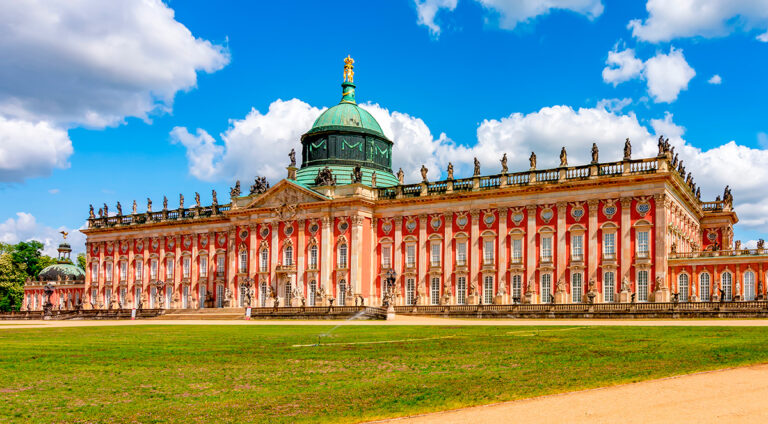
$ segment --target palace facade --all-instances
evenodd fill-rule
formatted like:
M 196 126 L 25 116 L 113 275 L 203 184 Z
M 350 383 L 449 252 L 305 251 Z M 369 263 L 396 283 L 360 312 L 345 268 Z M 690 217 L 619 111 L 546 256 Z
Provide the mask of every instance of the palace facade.
M 733 225 L 738 221 L 729 189 L 715 201 L 701 201 L 700 191 L 666 140 L 659 138 L 657 157 L 633 158 L 628 139 L 621 162 L 600 162 L 597 146 L 593 147 L 591 164 L 569 166 L 564 147 L 559 168 L 538 169 L 532 153 L 530 170 L 510 173 L 502 157 L 499 173 L 483 174 L 477 159 L 472 177 L 454 178 L 451 164 L 445 181 L 429 181 L 422 167 L 423 182 L 404 185 L 402 171 L 392 172 L 392 141 L 387 138 L 374 118 L 356 103 L 351 61 L 348 57 L 340 103 L 322 113 L 302 139 L 301 164 L 298 168 L 292 151 L 286 177 L 271 187 L 259 177 L 247 193 L 241 191 L 239 180 L 231 190 L 229 202 L 222 204 L 200 205 L 197 194 L 194 205 L 169 209 L 165 199 L 162 209 L 134 212 L 110 214 L 106 206 L 88 218 L 85 281 L 76 285 L 84 308 L 176 308 L 309 306 L 362 304 L 429 305 L 464 304 L 735 301 L 763 299 L 768 257 L 761 241 L 757 249 L 743 249 L 733 239 Z M 40 285 L 28 285 L 26 309 L 39 308 Z

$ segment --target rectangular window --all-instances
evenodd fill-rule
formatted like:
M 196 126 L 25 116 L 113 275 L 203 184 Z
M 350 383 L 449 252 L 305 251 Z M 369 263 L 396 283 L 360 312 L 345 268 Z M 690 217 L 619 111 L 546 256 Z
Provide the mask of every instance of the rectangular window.
M 541 262 L 552 262 L 552 237 L 542 237 L 541 242 Z
M 141 301 L 142 288 L 140 287 L 136 287 L 135 289 L 134 302 L 134 307 L 138 308 Z
M 391 246 L 382 246 L 381 250 L 382 254 L 381 262 L 382 264 L 382 269 L 386 270 L 392 268 L 391 263 Z
M 441 247 L 439 243 L 432 243 L 431 246 L 431 266 L 434 267 L 439 267 L 441 262 L 440 259 L 440 254 L 441 250 L 440 247 Z
M 604 302 L 614 302 L 615 290 L 616 289 L 615 284 L 615 276 L 614 272 L 604 272 L 603 289 Z
M 247 271 L 247 262 L 248 258 L 247 251 L 242 249 L 239 253 L 239 272 L 242 273 L 246 273 Z
M 310 247 L 309 268 L 313 270 L 317 269 L 318 259 L 318 249 L 316 245 L 313 245 Z
M 484 240 L 484 265 L 494 265 L 494 240 Z
M 439 305 L 440 301 L 440 279 L 437 277 L 432 277 L 431 284 L 430 301 L 432 305 Z
M 579 234 L 577 235 L 573 235 L 571 239 L 571 261 L 583 261 L 583 234 Z
M 583 287 L 583 275 L 580 271 L 572 274 L 571 282 L 571 286 L 572 302 L 575 303 L 582 303 Z
M 202 256 L 200 259 L 200 277 L 207 277 L 208 265 L 208 260 L 207 256 Z
M 413 305 L 415 301 L 415 280 L 412 278 L 408 278 L 406 281 L 406 305 Z
M 637 251 L 638 257 L 643 258 L 647 258 L 649 255 L 649 231 L 638 231 L 637 234 Z
M 551 274 L 547 273 L 541 274 L 541 303 L 553 303 L 552 291 L 551 282 Z
M 151 259 L 150 266 L 150 277 L 152 280 L 156 280 L 158 275 L 158 263 L 157 259 Z
M 409 268 L 414 268 L 416 263 L 416 245 L 412 243 L 407 245 L 406 246 L 406 267 Z
M 119 264 L 119 268 L 120 280 L 121 282 L 125 282 L 127 279 L 127 262 L 123 261 L 122 260 Z
M 700 287 L 699 292 L 701 302 L 709 302 L 711 298 L 710 297 L 710 275 L 707 273 L 701 273 L 699 279 L 700 277 Z
M 105 278 L 106 282 L 111 282 L 112 280 L 113 269 L 113 265 L 111 262 L 107 262 L 106 265 Z
M 650 273 L 646 270 L 642 270 L 637 273 L 637 298 L 638 302 L 648 302 L 649 285 L 648 278 Z
M 458 276 L 457 279 L 456 291 L 457 299 L 457 304 L 466 304 L 466 276 Z
M 292 266 L 293 264 L 293 250 L 292 246 L 286 246 L 283 251 L 284 256 L 283 259 L 283 264 L 286 266 Z
M 183 278 L 189 278 L 190 276 L 191 261 L 190 257 L 185 257 L 182 259 L 183 269 Z
M 512 240 L 512 264 L 522 264 L 522 248 L 523 240 L 519 238 Z
M 141 260 L 136 260 L 135 265 L 135 280 L 138 281 L 143 281 L 143 261 Z
M 97 263 L 93 263 L 91 267 L 91 281 L 94 282 L 98 282 L 99 276 L 99 264 Z
M 615 259 L 616 250 L 615 249 L 615 241 L 616 233 L 603 233 L 603 254 L 605 259 Z
M 458 242 L 456 246 L 457 247 L 456 254 L 456 260 L 457 266 L 466 266 L 467 260 L 467 247 L 466 242 Z
M 484 304 L 493 304 L 493 292 L 494 280 L 493 276 L 487 275 L 484 278 L 483 290 Z
M 92 288 L 91 292 L 90 303 L 95 307 L 97 306 L 98 290 L 97 288 Z
M 512 301 L 516 303 L 521 302 L 522 290 L 522 277 L 519 273 L 512 276 Z
M 346 244 L 342 244 L 339 246 L 338 253 L 338 267 L 344 269 L 346 269 L 348 264 L 348 249 Z
M 216 259 L 217 263 L 216 264 L 216 271 L 218 276 L 223 276 L 225 272 L 225 256 L 223 255 L 218 255 Z
M 268 272 L 269 270 L 269 253 L 267 249 L 263 249 L 262 251 L 261 249 L 260 262 L 260 266 L 261 272 Z
M 166 264 L 166 279 L 172 279 L 174 275 L 174 259 L 167 259 Z

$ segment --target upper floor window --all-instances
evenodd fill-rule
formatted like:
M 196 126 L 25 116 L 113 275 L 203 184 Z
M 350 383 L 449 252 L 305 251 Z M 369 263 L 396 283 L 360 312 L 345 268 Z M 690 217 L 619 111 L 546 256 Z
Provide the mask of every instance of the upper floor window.
M 288 245 L 284 247 L 283 252 L 283 265 L 286 266 L 292 266 L 293 264 L 293 249 L 291 245 Z
M 523 240 L 521 238 L 517 238 L 512 240 L 512 250 L 511 259 L 512 263 L 518 264 L 522 263 L 522 259 L 523 255 L 522 254 L 523 250 L 522 248 L 523 244 Z
M 484 258 L 484 265 L 494 265 L 494 240 L 485 240 L 483 248 Z
M 546 236 L 541 238 L 541 262 L 552 262 L 552 236 Z
M 91 281 L 93 282 L 97 282 L 99 278 L 99 264 L 95 262 L 91 264 Z
M 107 282 L 111 282 L 112 280 L 113 269 L 113 265 L 111 262 L 107 262 L 106 265 L 105 275 L 105 279 Z
M 406 245 L 406 267 L 409 268 L 414 268 L 416 263 L 416 246 L 414 243 L 410 243 Z
M 382 269 L 388 269 L 392 268 L 391 261 L 391 246 L 386 245 L 388 246 L 382 246 L 381 251 L 381 263 Z
M 341 268 L 347 268 L 348 260 L 348 249 L 346 243 L 343 243 L 339 245 L 338 254 L 338 267 Z
M 267 272 L 269 269 L 269 253 L 267 249 L 266 248 L 261 250 L 260 261 L 260 266 L 261 272 Z
M 248 258 L 247 251 L 244 249 L 239 252 L 239 272 L 242 273 L 246 273 L 247 271 L 247 262 Z
M 167 259 L 166 264 L 166 278 L 168 279 L 172 279 L 174 275 L 174 259 Z
M 571 240 L 571 259 L 574 261 L 583 261 L 583 234 L 575 234 L 577 235 L 572 235 Z
M 183 278 L 189 278 L 190 274 L 191 263 L 191 259 L 188 257 L 184 257 L 182 260 L 182 266 Z
M 135 274 L 135 280 L 140 281 L 142 280 L 143 276 L 143 261 L 141 260 L 136 260 L 135 263 L 135 271 L 134 276 Z
M 467 263 L 467 246 L 466 242 L 462 241 L 457 243 L 456 248 L 456 262 L 458 266 L 465 266 Z
M 156 280 L 158 275 L 158 260 L 156 259 L 151 259 L 150 264 L 150 275 L 151 279 Z
M 200 258 L 200 277 L 205 277 L 207 276 L 208 266 L 208 258 L 204 256 Z
M 637 251 L 638 257 L 647 258 L 649 254 L 649 231 L 637 231 Z
M 222 253 L 222 255 L 218 255 L 216 259 L 216 271 L 217 275 L 222 276 L 224 275 L 225 271 L 225 257 Z
M 309 268 L 312 269 L 317 269 L 318 259 L 318 249 L 316 245 L 312 245 L 309 250 Z
M 612 232 L 608 233 L 603 233 L 603 254 L 606 259 L 614 259 L 616 254 L 616 247 L 615 243 L 616 237 L 616 233 Z
M 119 264 L 119 268 L 120 280 L 122 282 L 127 280 L 127 262 L 123 261 L 122 260 Z
M 431 265 L 434 267 L 439 267 L 441 262 L 440 259 L 440 244 L 438 243 L 432 243 L 431 246 Z

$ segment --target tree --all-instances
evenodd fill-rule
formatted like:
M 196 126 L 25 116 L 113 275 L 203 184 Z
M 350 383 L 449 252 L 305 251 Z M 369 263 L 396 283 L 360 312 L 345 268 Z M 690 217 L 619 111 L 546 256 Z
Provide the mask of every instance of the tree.
M 44 268 L 41 265 L 41 261 L 43 244 L 34 240 L 27 242 L 20 242 L 16 244 L 12 253 L 12 259 L 13 263 L 26 272 L 27 276 L 32 279 L 36 279 L 38 274 Z
M 13 262 L 13 257 L 12 253 L 2 253 L 0 256 L 0 311 L 4 311 L 19 310 L 23 301 L 23 288 L 27 275 L 18 265 Z
M 86 255 L 83 253 L 79 253 L 77 256 L 77 265 L 83 270 L 87 269 L 86 268 Z

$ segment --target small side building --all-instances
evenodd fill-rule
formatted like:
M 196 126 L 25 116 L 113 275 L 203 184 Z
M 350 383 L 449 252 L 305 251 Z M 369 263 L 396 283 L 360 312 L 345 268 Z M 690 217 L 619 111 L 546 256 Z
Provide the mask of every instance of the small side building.
M 51 285 L 54 289 L 50 297 L 50 301 L 54 310 L 69 310 L 78 309 L 83 306 L 85 287 L 85 271 L 77 265 L 72 264 L 70 257 L 72 248 L 65 240 L 58 247 L 58 263 L 46 267 L 39 273 L 37 281 L 28 280 L 25 284 L 25 296 L 21 311 L 42 311 L 47 300 L 44 289 L 47 284 Z

